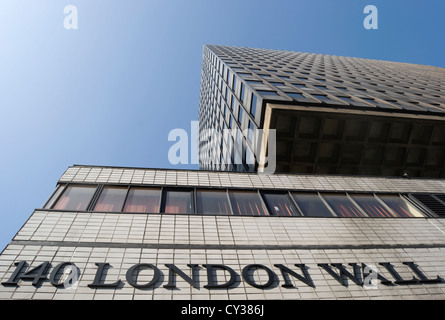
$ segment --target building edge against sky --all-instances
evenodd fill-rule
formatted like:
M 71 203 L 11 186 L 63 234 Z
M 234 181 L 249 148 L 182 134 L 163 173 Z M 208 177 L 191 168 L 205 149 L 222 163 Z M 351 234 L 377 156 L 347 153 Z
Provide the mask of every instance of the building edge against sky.
M 368 175 L 379 176 L 402 176 L 445 177 L 445 103 L 444 90 L 445 69 L 436 67 L 384 61 L 285 51 L 211 45 L 205 45 L 203 51 L 202 75 L 199 118 L 201 134 L 199 143 L 201 168 L 207 169 L 243 171 L 255 171 L 258 167 L 253 159 L 264 156 L 265 149 L 258 149 L 254 137 L 255 131 L 276 129 L 275 159 L 277 172 Z
M 54 192 L 42 208 L 36 209 L 0 255 L 0 299 L 184 299 L 188 300 L 323 299 L 445 299 L 445 246 L 444 115 L 444 69 L 380 61 L 271 50 L 206 45 L 204 49 L 199 117 L 200 129 L 201 170 L 185 170 L 72 165 L 61 177 Z M 258 168 L 247 161 L 255 151 L 249 134 L 256 130 L 276 129 L 276 174 L 254 173 Z M 218 140 L 209 138 L 207 128 L 220 132 L 230 128 L 232 135 L 217 134 Z

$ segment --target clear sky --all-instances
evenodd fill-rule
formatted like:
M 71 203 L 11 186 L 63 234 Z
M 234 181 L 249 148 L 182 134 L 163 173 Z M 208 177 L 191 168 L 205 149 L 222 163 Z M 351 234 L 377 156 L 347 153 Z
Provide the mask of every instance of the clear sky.
M 198 119 L 202 46 L 206 43 L 329 54 L 424 64 L 445 67 L 445 25 L 443 21 L 445 0 L 412 1 L 408 0 L 313 0 L 309 1 L 289 0 L 155 0 L 1 0 L 0 8 L 0 251 L 4 248 L 35 209 L 42 206 L 53 190 L 58 179 L 69 165 L 76 164 L 172 168 L 168 160 L 168 150 L 174 143 L 168 141 L 168 132 L 176 127 L 190 131 L 190 121 Z M 363 27 L 364 9 L 370 3 L 378 8 L 378 30 L 367 30 Z M 78 30 L 65 30 L 65 5 L 75 5 L 78 11 Z M 175 168 L 197 168 L 191 165 Z

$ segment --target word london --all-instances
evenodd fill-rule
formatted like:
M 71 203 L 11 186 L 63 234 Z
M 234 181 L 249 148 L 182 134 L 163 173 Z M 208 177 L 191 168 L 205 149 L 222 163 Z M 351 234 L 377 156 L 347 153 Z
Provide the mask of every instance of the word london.
M 393 279 L 390 280 L 382 275 L 374 265 L 351 263 L 347 265 L 339 263 L 320 263 L 316 265 L 346 288 L 349 284 L 348 280 L 367 289 L 376 288 L 378 283 L 385 285 L 401 285 L 439 283 L 445 280 L 438 276 L 433 279 L 428 278 L 414 262 L 403 262 L 404 266 L 398 266 L 410 271 L 413 275 L 412 279 L 404 279 L 397 271 L 395 265 L 388 262 L 379 263 Z M 203 264 L 202 267 L 206 269 L 207 284 L 202 286 L 208 290 L 235 287 L 242 279 L 249 285 L 259 289 L 269 288 L 279 284 L 279 278 L 275 272 L 265 265 L 257 264 L 249 264 L 242 269 L 241 276 L 230 267 L 222 264 Z M 39 286 L 45 281 L 49 280 L 52 286 L 66 288 L 75 286 L 81 272 L 73 262 L 63 262 L 52 268 L 50 262 L 45 262 L 31 269 L 25 261 L 15 263 L 15 269 L 8 280 L 2 283 L 3 286 L 18 286 L 19 281 L 32 281 L 32 285 Z M 126 280 L 129 285 L 138 289 L 157 288 L 163 281 L 163 274 L 156 265 L 145 263 L 137 263 L 126 271 Z M 309 271 L 309 267 L 304 264 L 296 264 L 292 266 L 286 266 L 282 264 L 273 264 L 279 271 L 283 280 L 282 287 L 287 288 L 296 287 L 291 279 L 295 279 L 307 286 L 316 288 Z M 176 276 L 180 277 L 194 288 L 199 288 L 199 271 L 201 267 L 197 264 L 188 264 L 190 276 L 173 264 L 164 264 L 168 269 L 168 282 L 162 287 L 170 289 L 176 289 Z M 122 287 L 125 283 L 120 279 L 107 279 L 107 270 L 113 267 L 108 263 L 95 263 L 97 268 L 93 282 L 87 285 L 91 288 L 115 288 Z M 138 277 L 141 272 L 148 269 L 152 276 L 148 276 L 150 281 L 142 283 L 138 281 Z M 263 280 L 259 281 L 258 273 Z

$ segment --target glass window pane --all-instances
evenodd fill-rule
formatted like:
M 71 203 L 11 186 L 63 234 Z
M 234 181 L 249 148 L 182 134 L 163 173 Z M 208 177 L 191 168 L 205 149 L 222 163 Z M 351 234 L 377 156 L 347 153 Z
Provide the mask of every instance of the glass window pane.
M 403 217 L 422 217 L 424 216 L 420 211 L 403 199 L 398 195 L 379 195 L 379 198 L 385 202 L 398 216 Z
M 242 82 L 240 85 L 240 101 L 243 102 L 244 102 L 244 85 Z
M 268 215 L 267 211 L 263 205 L 259 196 L 256 191 L 230 191 L 229 194 L 234 215 L 244 215 L 263 216 Z
M 164 193 L 163 208 L 162 212 L 167 213 L 192 213 L 192 191 L 176 190 L 166 190 Z
M 74 210 L 85 211 L 87 208 L 96 190 L 97 186 L 84 185 L 84 186 L 79 185 L 75 186 L 68 186 L 65 190 L 62 195 L 57 202 L 53 209 L 62 210 Z
M 107 186 L 104 187 L 98 200 L 94 208 L 94 211 L 119 212 L 120 212 L 124 203 L 128 188 L 126 187 L 121 187 Z
M 284 193 L 263 193 L 264 198 L 267 206 L 271 215 L 282 216 L 297 216 L 297 211 L 289 198 L 288 194 Z
M 230 208 L 226 191 L 220 190 L 197 190 L 197 212 L 204 214 L 227 214 L 225 215 L 231 214 Z
M 394 217 L 394 215 L 372 195 L 351 195 L 351 196 L 356 203 L 366 212 L 368 216 L 373 217 Z
M 337 216 L 344 217 L 362 217 L 363 215 L 355 205 L 343 194 L 324 194 L 323 197 L 332 209 L 333 209 Z
M 265 96 L 269 95 L 276 96 L 278 95 L 277 92 L 273 91 L 265 90 L 256 90 L 258 94 L 259 93 L 261 95 L 267 95 Z
M 158 213 L 161 193 L 159 188 L 131 187 L 124 208 L 123 212 L 133 212 L 154 213 Z
M 251 106 L 250 113 L 251 113 L 254 118 L 256 114 L 257 99 L 256 95 L 252 93 L 251 98 Z
M 64 189 L 65 185 L 64 184 L 60 184 L 62 185 L 59 185 L 51 197 L 47 202 L 44 207 L 44 209 L 51 209 L 51 208 L 57 199 Z
M 331 212 L 322 201 L 318 195 L 314 193 L 291 193 L 295 201 L 296 201 L 304 216 L 313 217 L 329 217 L 333 216 Z

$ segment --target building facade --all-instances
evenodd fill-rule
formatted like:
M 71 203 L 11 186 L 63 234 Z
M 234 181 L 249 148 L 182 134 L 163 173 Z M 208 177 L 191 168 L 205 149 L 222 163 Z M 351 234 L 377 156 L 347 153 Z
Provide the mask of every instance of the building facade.
M 54 192 L 42 208 L 36 209 L 0 255 L 0 299 L 42 299 L 223 300 L 356 299 L 445 299 L 445 97 L 445 69 L 401 63 L 281 51 L 205 45 L 204 49 L 199 114 L 200 171 L 73 165 L 60 177 Z
M 291 174 L 261 175 L 246 173 L 81 166 L 69 167 L 58 182 L 56 190 L 43 207 L 35 211 L 0 255 L 0 299 L 171 299 L 202 300 L 306 299 L 445 299 L 445 183 L 442 179 L 335 176 Z

